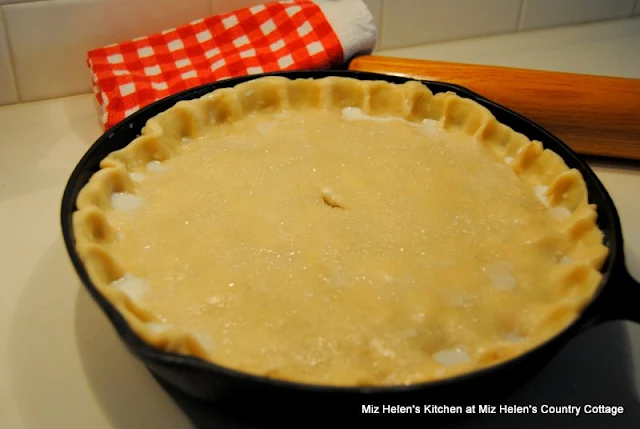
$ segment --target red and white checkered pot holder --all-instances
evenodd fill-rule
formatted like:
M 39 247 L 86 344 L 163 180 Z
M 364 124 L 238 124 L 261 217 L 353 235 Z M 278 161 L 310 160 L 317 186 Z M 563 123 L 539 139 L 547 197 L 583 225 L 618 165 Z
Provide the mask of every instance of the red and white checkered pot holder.
M 371 14 L 361 0 L 288 0 L 268 3 L 205 18 L 170 30 L 93 50 L 88 53 L 88 65 L 92 73 L 94 91 L 102 112 L 101 122 L 106 130 L 141 108 L 159 99 L 192 87 L 231 77 L 283 70 L 324 69 L 341 64 L 357 53 L 370 53 L 376 45 L 376 31 Z

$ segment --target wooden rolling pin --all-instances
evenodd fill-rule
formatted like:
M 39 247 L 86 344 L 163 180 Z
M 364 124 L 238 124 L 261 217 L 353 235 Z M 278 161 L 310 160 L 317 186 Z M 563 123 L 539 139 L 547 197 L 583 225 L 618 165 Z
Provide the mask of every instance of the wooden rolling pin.
M 357 57 L 351 61 L 348 69 L 396 75 L 419 79 L 453 83 L 463 86 L 513 110 L 534 121 L 558 137 L 579 154 L 640 161 L 640 79 L 621 78 L 480 65 L 396 58 L 373 55 Z

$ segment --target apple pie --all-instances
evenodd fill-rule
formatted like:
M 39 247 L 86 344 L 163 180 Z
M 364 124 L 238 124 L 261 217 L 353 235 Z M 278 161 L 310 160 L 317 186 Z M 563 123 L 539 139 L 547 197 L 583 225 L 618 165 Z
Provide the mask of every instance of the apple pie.
M 181 101 L 148 121 L 137 139 L 106 157 L 79 195 L 73 221 L 78 253 L 93 283 L 145 342 L 158 349 L 188 355 L 246 373 L 298 382 L 342 386 L 404 385 L 440 379 L 494 365 L 530 350 L 565 329 L 591 301 L 602 280 L 600 270 L 608 254 L 581 172 L 568 167 L 559 155 L 499 122 L 484 106 L 450 92 L 435 94 L 418 81 L 397 84 L 340 77 L 302 79 L 268 76 L 211 92 L 197 100 Z

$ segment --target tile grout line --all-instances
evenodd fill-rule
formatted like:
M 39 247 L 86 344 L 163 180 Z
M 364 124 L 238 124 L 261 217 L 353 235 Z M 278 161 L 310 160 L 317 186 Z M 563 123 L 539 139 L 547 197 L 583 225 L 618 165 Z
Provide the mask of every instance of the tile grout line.
M 3 27 L 3 31 L 6 42 L 8 52 L 9 56 L 11 73 L 12 73 L 14 90 L 17 98 L 17 100 L 14 104 L 20 103 L 22 99 L 18 85 L 14 51 L 9 37 L 9 33 L 7 21 L 6 22 L 4 12 L 7 5 L 2 5 L 0 8 L 0 21 L 2 21 Z
M 385 14 L 384 12 L 385 6 L 387 0 L 381 0 L 380 3 L 379 14 L 380 12 L 380 19 L 379 26 L 377 29 L 377 45 L 375 49 L 376 51 L 380 50 L 380 46 L 382 46 L 383 34 L 382 30 L 383 26 L 383 22 Z
M 516 32 L 522 31 L 521 30 L 523 20 L 524 12 L 524 5 L 526 0 L 521 0 L 520 2 L 520 6 L 518 14 L 518 18 Z

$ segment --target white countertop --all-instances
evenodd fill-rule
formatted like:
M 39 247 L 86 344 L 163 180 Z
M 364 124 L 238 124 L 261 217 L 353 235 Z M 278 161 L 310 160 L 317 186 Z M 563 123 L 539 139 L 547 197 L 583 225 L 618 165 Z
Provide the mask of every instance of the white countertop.
M 190 428 L 191 424 L 174 403 L 142 366 L 126 350 L 101 312 L 81 286 L 64 248 L 59 225 L 59 209 L 63 189 L 73 168 L 88 148 L 101 134 L 96 107 L 92 94 L 0 107 L 0 234 L 2 238 L 0 268 L 5 278 L 0 310 L 0 428 L 72 428 Z M 527 34 L 502 36 L 384 52 L 379 54 L 613 75 L 640 78 L 640 21 L 636 19 L 564 29 L 548 30 Z M 627 246 L 627 261 L 636 278 L 640 278 L 640 197 L 640 166 L 592 162 L 592 166 L 610 193 L 620 213 Z

